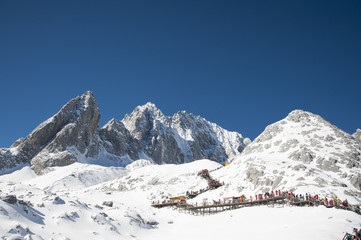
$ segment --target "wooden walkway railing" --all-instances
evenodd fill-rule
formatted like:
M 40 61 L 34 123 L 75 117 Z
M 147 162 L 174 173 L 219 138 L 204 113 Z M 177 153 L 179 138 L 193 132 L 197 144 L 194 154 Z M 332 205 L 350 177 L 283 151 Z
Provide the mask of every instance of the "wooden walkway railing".
M 169 200 L 160 202 L 153 202 L 152 206 L 157 208 L 168 207 L 174 207 L 185 210 L 191 213 L 215 213 L 223 211 L 228 210 L 234 209 L 246 206 L 251 206 L 273 204 L 285 204 L 285 202 L 293 206 L 304 206 L 306 205 L 311 206 L 316 206 L 323 205 L 327 207 L 332 207 L 339 208 L 356 212 L 357 214 L 361 214 L 360 212 L 360 208 L 357 204 L 353 206 L 348 204 L 345 206 L 342 204 L 337 204 L 337 201 L 335 199 L 335 204 L 328 205 L 327 203 L 325 204 L 318 199 L 318 197 L 314 198 L 306 196 L 306 200 L 302 197 L 299 198 L 291 193 L 291 195 L 286 192 L 282 195 L 279 190 L 279 195 L 273 195 L 273 190 L 271 195 L 264 195 L 269 197 L 263 199 L 260 193 L 258 199 L 254 201 L 250 200 L 241 201 L 243 196 L 239 198 L 235 198 L 230 202 L 223 201 L 223 203 L 214 201 L 212 205 L 207 203 L 193 205 L 189 204 L 184 200 L 178 202 L 174 202 Z M 223 185 L 223 184 L 216 180 L 211 177 L 208 170 L 204 169 L 196 174 L 208 181 L 208 188 L 202 191 L 196 192 L 187 192 L 187 198 L 193 198 L 204 192 L 215 189 Z
M 158 203 L 159 202 L 153 202 L 152 207 L 160 208 L 167 207 L 174 207 L 185 211 L 194 214 L 209 214 L 221 212 L 226 210 L 230 210 L 248 206 L 271 205 L 279 204 L 283 205 L 287 203 L 292 206 L 306 206 L 304 205 L 313 206 L 319 206 L 324 204 L 316 201 L 307 200 L 297 201 L 291 201 L 288 195 L 284 195 L 280 196 L 275 196 L 258 200 L 252 201 L 248 200 L 244 201 L 241 201 L 237 198 L 233 198 L 239 201 L 221 202 L 218 203 L 214 201 L 213 203 L 189 204 L 185 201 L 179 202 L 170 202 L 170 201 Z M 352 211 L 358 214 L 360 214 L 359 210 L 352 209 L 352 206 L 348 207 L 340 206 L 336 205 L 335 208 Z
M 153 203 L 152 206 L 158 208 L 173 206 L 177 208 L 183 209 L 190 212 L 195 213 L 209 213 L 218 212 L 239 208 L 245 206 L 254 206 L 259 205 L 274 204 L 279 203 L 284 204 L 286 199 L 287 199 L 287 196 L 276 196 L 270 198 L 253 201 L 233 202 L 206 204 L 205 203 L 198 205 L 199 204 L 194 205 L 188 204 L 184 202 L 182 203 L 167 202 L 159 203 Z
M 284 204 L 287 197 L 285 196 L 278 196 L 270 198 L 253 201 L 244 201 L 220 203 L 195 205 L 190 206 L 184 210 L 191 212 L 190 213 L 196 214 L 215 213 L 222 212 L 222 211 L 235 209 L 247 206 L 256 206 L 260 205 L 277 204 Z

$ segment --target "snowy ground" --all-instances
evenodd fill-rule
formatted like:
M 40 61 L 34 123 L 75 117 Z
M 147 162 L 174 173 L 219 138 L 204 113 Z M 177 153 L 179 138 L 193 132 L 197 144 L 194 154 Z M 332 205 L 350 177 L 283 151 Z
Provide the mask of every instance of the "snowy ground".
M 28 167 L 0 176 L 0 197 L 9 194 L 17 195 L 18 200 L 30 201 L 32 205 L 28 206 L 18 203 L 15 206 L 0 200 L 0 239 L 148 239 L 227 239 L 231 238 L 244 239 L 324 239 L 337 240 L 342 239 L 346 231 L 351 232 L 353 227 L 361 228 L 361 217 L 353 212 L 322 207 L 311 207 L 269 206 L 248 207 L 220 213 L 213 215 L 198 216 L 192 215 L 169 208 L 157 209 L 151 207 L 150 203 L 159 199 L 183 194 L 188 190 L 198 190 L 207 186 L 206 182 L 201 178 L 197 176 L 197 172 L 203 169 L 213 170 L 221 166 L 217 163 L 205 160 L 180 165 L 153 165 L 146 161 L 137 161 L 126 168 L 104 167 L 78 163 L 65 167 L 54 168 L 52 172 L 37 177 Z M 209 201 L 220 198 L 219 193 L 227 194 L 222 189 L 211 192 L 207 192 L 192 200 L 200 202 L 205 198 Z M 104 200 L 114 202 L 112 207 L 103 205 Z M 210 174 L 217 176 L 217 171 Z

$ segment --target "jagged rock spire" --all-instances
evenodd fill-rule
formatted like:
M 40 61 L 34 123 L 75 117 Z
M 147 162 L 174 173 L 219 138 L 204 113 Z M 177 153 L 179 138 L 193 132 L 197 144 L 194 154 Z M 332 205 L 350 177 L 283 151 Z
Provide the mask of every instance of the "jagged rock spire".
M 86 156 L 94 156 L 98 154 L 98 149 L 97 137 L 98 125 L 100 117 L 100 111 L 93 94 L 90 90 L 81 95 L 71 100 L 61 108 L 61 110 L 52 117 L 42 123 L 25 138 L 21 139 L 14 143 L 8 152 L 8 158 L 12 161 L 3 161 L 9 163 L 0 166 L 0 168 L 12 167 L 19 163 L 24 163 L 31 162 L 32 167 L 38 174 L 45 168 L 51 166 L 62 166 L 70 164 L 77 160 L 75 153 L 83 154 Z

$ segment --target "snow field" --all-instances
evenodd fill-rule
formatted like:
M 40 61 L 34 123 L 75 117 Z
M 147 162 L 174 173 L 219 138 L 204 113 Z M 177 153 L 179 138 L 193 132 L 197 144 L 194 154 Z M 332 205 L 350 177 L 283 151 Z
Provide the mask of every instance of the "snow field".
M 347 211 L 322 207 L 294 207 L 268 206 L 249 207 L 223 212 L 213 215 L 196 216 L 168 208 L 158 209 L 151 207 L 151 202 L 168 198 L 172 196 L 182 195 L 189 190 L 196 191 L 207 186 L 207 181 L 197 176 L 197 172 L 203 169 L 213 170 L 222 166 L 218 163 L 207 160 L 202 160 L 180 165 L 153 165 L 149 160 L 141 160 L 133 163 L 126 168 L 112 168 L 95 165 L 76 163 L 66 167 L 58 167 L 41 176 L 36 176 L 29 167 L 0 176 L 0 197 L 9 194 L 14 194 L 19 199 L 32 202 L 30 206 L 20 204 L 12 205 L 0 200 L 0 239 L 137 239 L 141 240 L 164 239 L 226 239 L 230 238 L 245 239 L 310 239 L 341 239 L 346 231 L 352 231 L 352 227 L 360 227 L 361 221 L 360 215 Z M 200 202 L 205 198 L 209 201 L 238 194 L 252 195 L 257 194 L 250 187 L 237 192 L 240 176 L 233 175 L 240 169 L 225 167 L 210 173 L 212 177 L 217 178 L 229 185 L 204 193 L 191 201 Z M 113 206 L 103 206 L 104 201 L 112 202 Z

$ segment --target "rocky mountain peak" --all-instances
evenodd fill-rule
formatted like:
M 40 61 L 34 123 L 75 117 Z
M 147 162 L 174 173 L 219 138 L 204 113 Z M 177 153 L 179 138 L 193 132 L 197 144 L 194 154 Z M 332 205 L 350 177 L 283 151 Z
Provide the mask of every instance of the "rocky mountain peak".
M 144 105 L 136 107 L 134 111 L 130 114 L 125 115 L 122 121 L 124 125 L 128 130 L 130 132 L 139 140 L 144 139 L 146 134 L 153 129 L 158 125 L 167 121 L 167 119 L 159 109 L 152 103 L 149 102 Z
M 264 132 L 245 148 L 240 157 L 234 162 L 249 181 L 259 187 L 268 188 L 300 188 L 311 185 L 319 189 L 318 191 L 329 191 L 326 186 L 348 186 L 347 193 L 341 193 L 356 196 L 360 194 L 361 186 L 361 143 L 348 134 L 343 131 L 316 114 L 300 110 L 297 110 L 292 112 L 285 118 L 265 128 Z
M 47 167 L 56 166 L 62 166 L 70 164 L 77 161 L 77 155 L 83 155 L 86 157 L 94 157 L 98 155 L 98 135 L 97 135 L 100 116 L 100 111 L 93 94 L 90 90 L 85 93 L 71 100 L 55 115 L 46 121 L 33 131 L 37 132 L 51 129 L 50 131 L 46 131 L 47 140 L 46 143 L 38 153 L 32 158 L 31 163 L 32 167 L 36 172 L 40 172 Z M 58 126 L 53 129 L 52 126 Z
M 125 116 L 121 122 L 123 127 L 118 126 L 117 132 L 124 136 L 129 136 L 122 140 L 118 140 L 111 137 L 109 123 L 100 130 L 101 139 L 106 139 L 104 147 L 111 153 L 118 152 L 117 155 L 121 153 L 114 148 L 122 149 L 122 154 L 130 151 L 133 160 L 139 159 L 140 154 L 144 154 L 157 163 L 182 163 L 192 161 L 196 159 L 207 158 L 215 159 L 219 162 L 223 162 L 240 154 L 245 146 L 244 139 L 241 134 L 228 132 L 215 124 L 209 122 L 203 118 L 190 114 L 185 111 L 181 111 L 171 116 L 164 116 L 162 112 L 152 103 L 148 103 L 138 107 L 130 114 Z M 132 145 L 128 144 L 130 142 L 134 143 Z M 134 154 L 138 150 L 138 155 Z
M 310 119 L 318 119 L 319 117 L 319 116 L 310 112 L 302 110 L 296 109 L 298 110 L 292 110 L 294 111 L 290 112 L 286 118 L 287 120 L 295 122 L 302 122 L 300 121 L 308 122 L 312 120 Z
M 107 122 L 102 128 L 103 130 L 103 128 L 105 129 L 109 129 L 113 128 L 118 125 L 120 124 L 124 125 L 122 123 L 114 118 L 113 118 Z
M 139 109 L 147 109 L 154 112 L 159 111 L 159 110 L 154 103 L 150 102 L 147 102 L 147 103 L 141 106 L 138 106 Z
M 130 118 L 139 117 L 143 115 L 145 115 L 153 117 L 155 119 L 160 118 L 164 118 L 164 114 L 156 107 L 156 105 L 150 102 L 147 102 L 146 104 L 139 106 L 136 107 L 131 114 L 125 116 L 129 116 L 126 119 Z M 124 118 L 123 121 L 125 120 Z
M 98 154 L 97 139 L 98 124 L 100 117 L 100 111 L 92 92 L 89 91 L 71 100 L 61 108 L 61 110 L 52 117 L 42 123 L 29 134 L 26 138 L 17 140 L 8 151 L 7 149 L 5 154 L 0 154 L 0 169 L 13 167 L 20 163 L 27 163 L 31 162 L 33 168 L 38 174 L 47 167 L 54 166 L 62 166 L 70 164 L 78 160 L 75 154 L 83 154 L 87 157 L 95 156 Z

